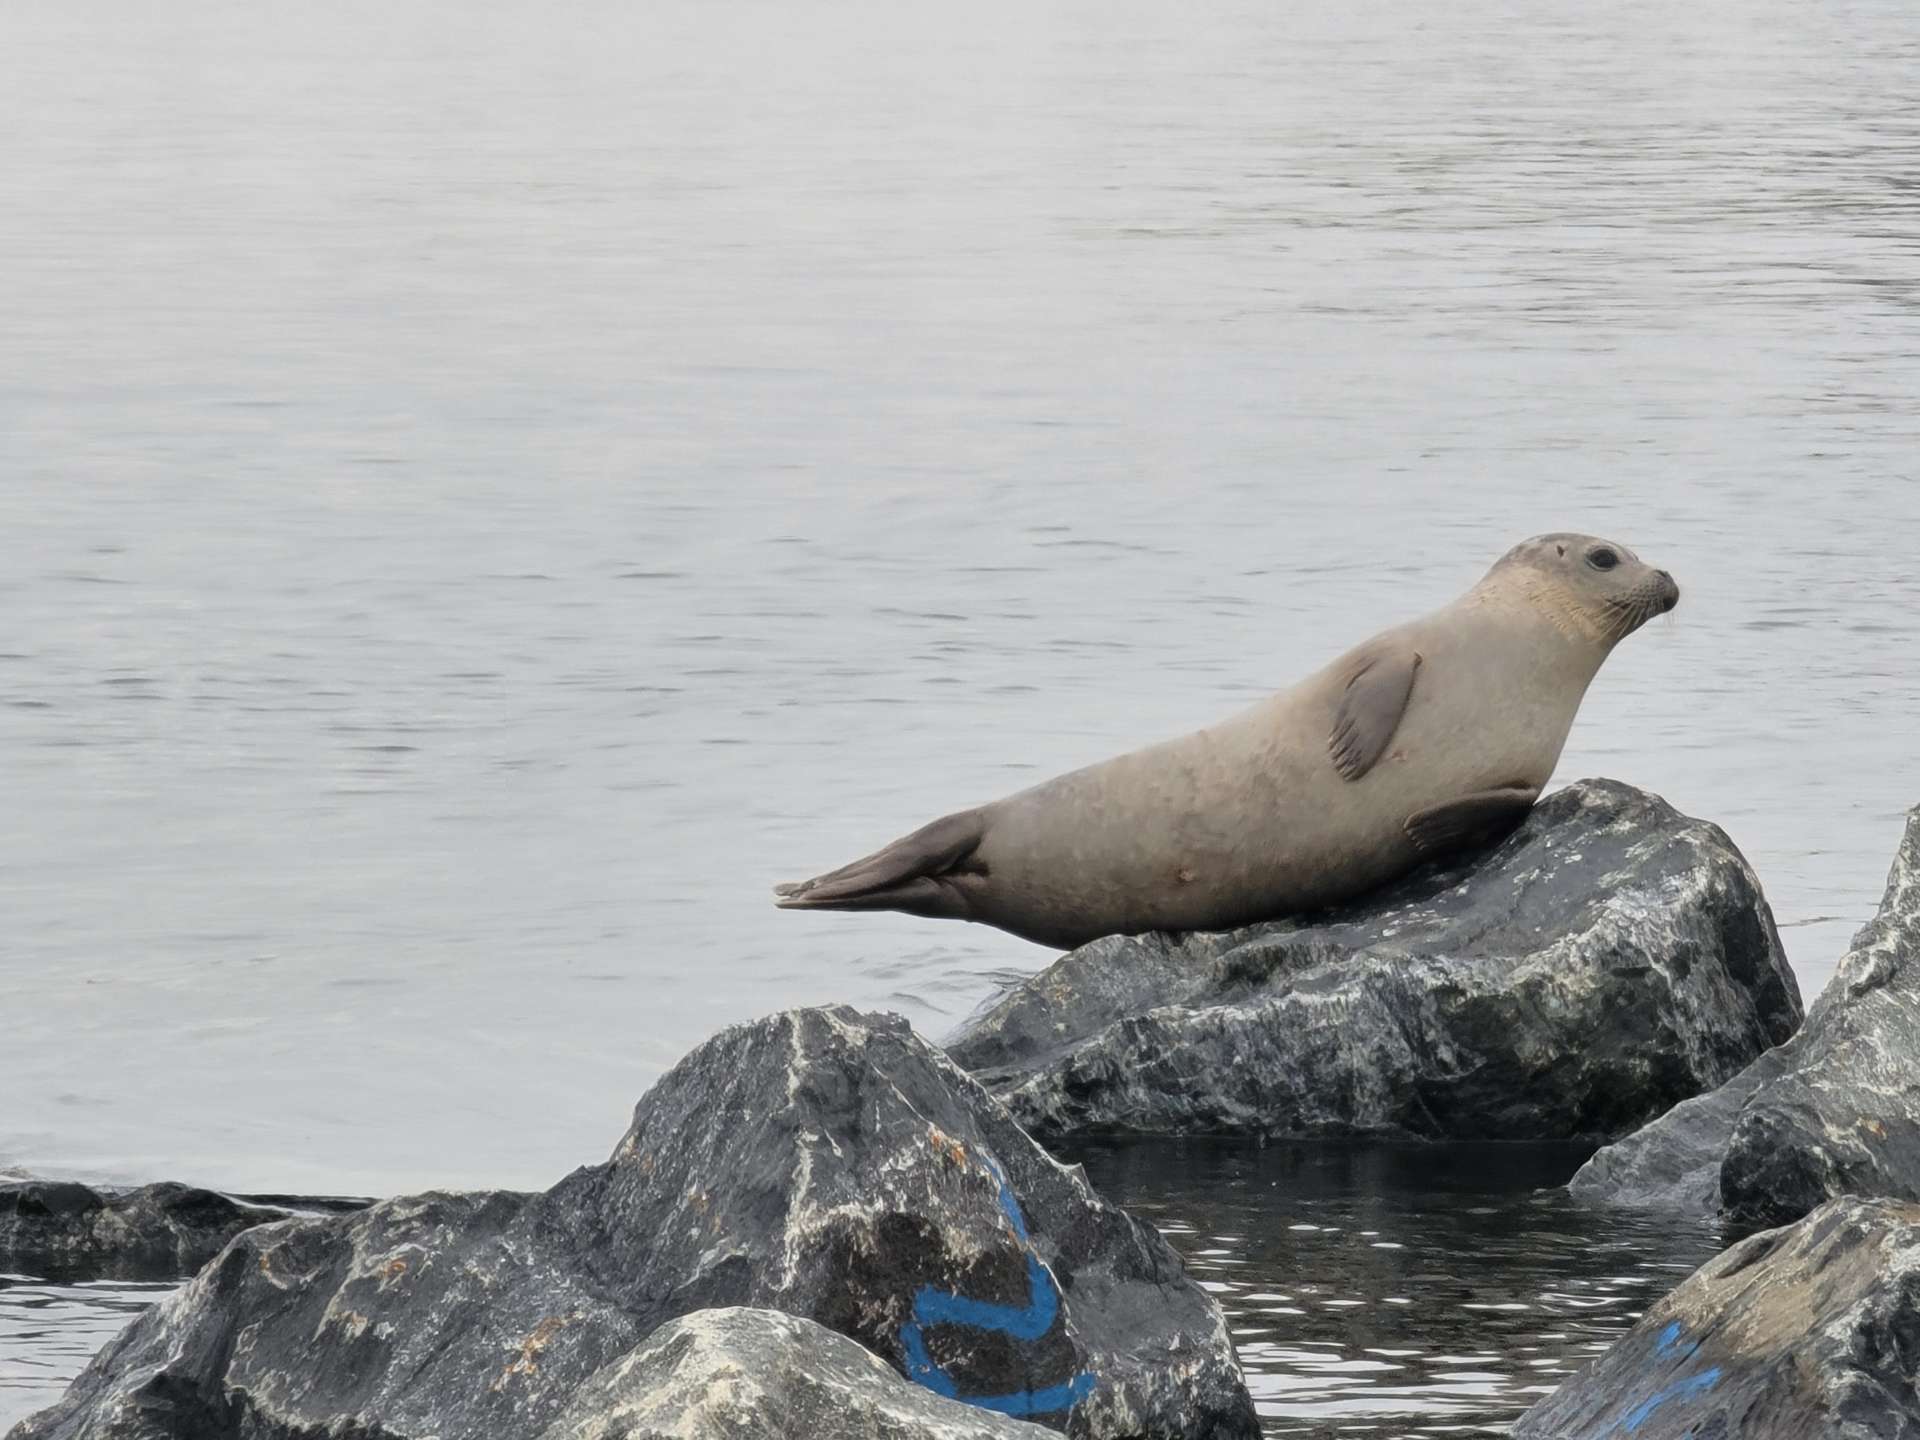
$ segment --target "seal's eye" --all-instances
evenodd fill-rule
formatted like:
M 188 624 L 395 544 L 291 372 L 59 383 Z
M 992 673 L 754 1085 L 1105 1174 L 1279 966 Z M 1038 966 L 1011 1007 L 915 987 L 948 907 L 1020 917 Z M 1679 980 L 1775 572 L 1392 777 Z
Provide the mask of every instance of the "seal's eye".
M 1591 551 L 1587 558 L 1589 563 L 1593 568 L 1603 571 L 1611 570 L 1619 564 L 1619 558 L 1616 552 L 1609 548 L 1601 547 Z

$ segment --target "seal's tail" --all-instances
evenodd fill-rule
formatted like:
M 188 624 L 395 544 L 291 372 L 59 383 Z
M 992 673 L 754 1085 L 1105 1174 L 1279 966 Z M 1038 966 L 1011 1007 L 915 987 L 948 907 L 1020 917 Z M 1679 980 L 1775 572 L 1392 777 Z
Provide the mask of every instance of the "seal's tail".
M 954 917 L 964 915 L 964 900 L 948 877 L 965 872 L 985 832 L 980 812 L 968 811 L 941 818 L 862 859 L 808 880 L 775 886 L 776 905 L 786 909 L 891 910 L 931 917 Z

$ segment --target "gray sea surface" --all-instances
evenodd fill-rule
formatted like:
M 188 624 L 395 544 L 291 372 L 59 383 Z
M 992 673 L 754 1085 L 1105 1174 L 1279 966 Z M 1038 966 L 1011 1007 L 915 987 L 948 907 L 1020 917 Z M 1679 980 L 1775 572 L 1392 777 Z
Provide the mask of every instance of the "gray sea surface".
M 904 917 L 779 914 L 768 887 L 845 861 L 936 815 L 1217 718 L 1468 585 L 1515 539 L 1561 527 L 1612 535 L 1680 579 L 1681 609 L 1625 642 L 1589 693 L 1558 777 L 1616 775 L 1724 826 L 1760 872 L 1809 997 L 1872 909 L 1920 775 L 1920 575 L 1920 10 L 1894 0 L 1404 4 L 775 4 L 768 0 L 489 2 L 9 0 L 0 25 L 0 1169 L 294 1192 L 383 1193 L 432 1185 L 543 1185 L 610 1148 L 649 1081 L 715 1027 L 784 1006 L 832 1000 L 901 1011 L 934 1037 L 1046 952 L 985 930 Z M 20 1370 L 17 1286 L 0 1294 L 0 1376 Z

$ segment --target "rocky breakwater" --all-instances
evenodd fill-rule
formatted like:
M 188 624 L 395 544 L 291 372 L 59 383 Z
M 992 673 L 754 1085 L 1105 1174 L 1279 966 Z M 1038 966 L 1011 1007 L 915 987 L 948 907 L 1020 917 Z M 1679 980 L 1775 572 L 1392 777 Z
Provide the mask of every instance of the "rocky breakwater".
M 595 1424 L 594 1413 L 649 1403 L 634 1387 L 683 1364 L 659 1351 L 674 1320 L 739 1339 L 739 1326 L 695 1313 L 746 1306 L 810 1320 L 862 1347 L 930 1396 L 1083 1436 L 1238 1440 L 1258 1430 L 1221 1314 L 1158 1233 L 1110 1205 L 1028 1139 L 1003 1108 L 898 1018 L 816 1008 L 729 1029 L 694 1051 L 643 1098 L 610 1160 L 579 1170 L 545 1193 L 434 1193 L 382 1202 L 354 1215 L 290 1220 L 244 1232 L 179 1293 L 144 1314 L 90 1364 L 59 1404 L 17 1427 L 14 1440 L 300 1440 L 324 1433 L 398 1440 L 540 1440 L 630 1432 Z
M 1620 1143 L 1599 1151 L 1571 1182 L 1575 1196 L 1609 1203 L 1723 1214 L 1738 1225 L 1778 1225 L 1798 1218 L 1833 1196 L 1852 1194 L 1920 1200 L 1920 806 L 1910 812 L 1878 912 L 1856 937 L 1798 1034 L 1713 1092 L 1684 1103 Z
M 1552 794 L 1500 845 L 1331 913 L 1214 935 L 1114 937 L 1077 949 L 1000 1000 L 950 1042 L 950 1054 L 1003 1098 L 1021 1122 L 1044 1139 L 1091 1133 L 1377 1134 L 1462 1139 L 1611 1139 L 1726 1079 L 1795 1031 L 1802 1007 L 1769 910 L 1752 870 L 1719 827 L 1682 816 L 1660 799 L 1618 782 L 1587 780 Z
M 215 1192 L 167 1181 L 118 1192 L 106 1192 L 72 1181 L 20 1179 L 0 1183 L 0 1264 L 41 1273 L 131 1278 L 189 1275 L 206 1263 L 236 1235 L 253 1226 L 288 1218 L 286 1209 L 241 1201 Z
M 1793 1226 L 1756 1234 L 1715 1258 L 1648 1310 L 1636 1328 L 1585 1371 L 1528 1412 L 1513 1430 L 1516 1440 L 1905 1440 L 1920 1435 L 1920 1357 L 1920 1206 L 1903 1202 L 1846 1198 L 1828 1202 Z

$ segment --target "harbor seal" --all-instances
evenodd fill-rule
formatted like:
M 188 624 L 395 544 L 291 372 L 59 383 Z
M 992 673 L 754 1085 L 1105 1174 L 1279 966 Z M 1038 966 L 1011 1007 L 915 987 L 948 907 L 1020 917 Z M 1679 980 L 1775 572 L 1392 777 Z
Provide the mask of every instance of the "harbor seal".
M 1359 895 L 1435 857 L 1500 838 L 1525 815 L 1553 771 L 1585 691 L 1614 646 L 1680 597 L 1676 582 L 1617 543 L 1560 532 L 1533 538 L 1511 549 L 1466 593 L 1437 611 L 1374 636 L 1299 683 L 1214 726 L 1074 771 L 991 803 L 942 817 L 863 859 L 803 882 L 775 887 L 776 904 L 788 909 L 883 910 L 984 923 L 1041 944 L 1069 948 L 1108 934 L 1222 929 L 1310 910 Z

